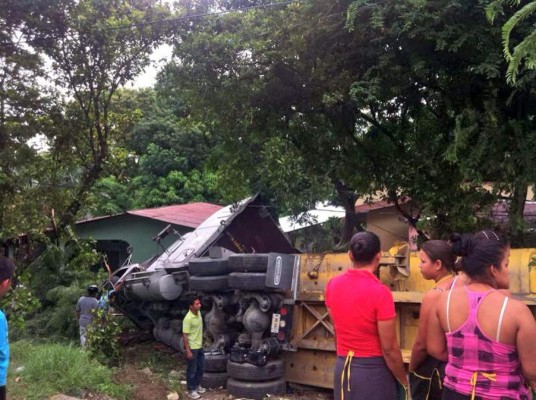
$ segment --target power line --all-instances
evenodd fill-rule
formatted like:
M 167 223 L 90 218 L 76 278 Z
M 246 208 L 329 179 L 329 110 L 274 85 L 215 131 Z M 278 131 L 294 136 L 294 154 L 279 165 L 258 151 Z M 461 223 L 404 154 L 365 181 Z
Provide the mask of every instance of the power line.
M 304 2 L 304 0 L 289 0 L 287 1 L 270 3 L 261 5 L 251 6 L 238 8 L 216 12 L 203 13 L 199 14 L 186 15 L 174 18 L 143 22 L 131 24 L 120 25 L 120 26 L 103 29 L 106 31 L 112 31 L 137 27 L 174 22 L 192 19 L 196 19 L 212 16 L 228 14 L 235 12 L 246 11 L 257 9 L 262 9 Z M 24 41 L 19 38 L 17 44 L 30 44 L 50 39 L 51 38 L 42 38 Z M 6 47 L 10 46 L 12 47 L 16 45 L 14 42 L 0 42 L 0 46 Z
M 203 18 L 209 16 L 214 16 L 227 14 L 240 11 L 247 11 L 255 9 L 260 9 L 292 4 L 297 3 L 303 2 L 303 0 L 287 0 L 289 1 L 270 3 L 261 5 L 251 6 L 216 12 L 203 13 L 199 14 L 186 15 L 179 17 L 175 18 L 144 22 L 133 24 L 120 25 L 120 26 L 105 29 L 106 31 L 110 31 L 129 28 L 136 27 L 173 22 L 192 19 Z

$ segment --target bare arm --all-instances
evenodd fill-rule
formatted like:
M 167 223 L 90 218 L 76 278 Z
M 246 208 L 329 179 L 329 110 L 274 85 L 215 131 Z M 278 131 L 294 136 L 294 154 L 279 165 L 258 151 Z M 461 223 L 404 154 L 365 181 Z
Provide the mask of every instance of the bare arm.
M 438 312 L 437 302 L 429 314 L 428 328 L 427 333 L 427 343 L 426 345 L 428 353 L 439 360 L 446 361 L 448 360 L 448 353 L 446 340 L 445 333 L 440 323 Z
M 411 352 L 411 356 L 409 366 L 409 371 L 415 371 L 422 363 L 428 355 L 427 347 L 427 334 L 429 317 L 435 303 L 440 293 L 439 291 L 431 290 L 423 298 L 420 310 L 419 325 L 416 339 Z
M 113 289 L 118 292 L 122 289 L 124 282 L 125 281 L 121 281 L 121 282 L 115 284 L 117 285 L 113 285 Z
M 519 326 L 516 337 L 516 343 L 523 373 L 533 387 L 536 380 L 536 342 L 534 339 L 536 336 L 536 322 L 528 307 L 523 304 L 517 303 L 515 311 L 519 322 Z
M 393 319 L 377 322 L 378 330 L 383 356 L 389 369 L 398 381 L 407 388 L 408 384 L 401 353 L 396 334 L 395 319 Z
M 193 355 L 191 351 L 188 339 L 187 334 L 183 332 L 183 342 L 187 359 L 190 360 L 193 358 Z

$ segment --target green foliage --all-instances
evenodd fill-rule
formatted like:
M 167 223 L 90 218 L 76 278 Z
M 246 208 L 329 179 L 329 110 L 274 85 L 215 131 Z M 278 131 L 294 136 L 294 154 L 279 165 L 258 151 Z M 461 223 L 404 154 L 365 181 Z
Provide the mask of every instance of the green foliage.
M 95 282 L 97 278 L 91 271 L 89 267 L 94 265 L 100 260 L 100 256 L 93 247 L 91 242 L 87 241 L 80 241 L 72 236 L 66 245 L 65 249 L 60 248 L 59 246 L 49 241 L 44 243 L 45 247 L 39 256 L 29 264 L 28 268 L 32 273 L 32 278 L 30 284 L 32 289 L 37 296 L 41 298 L 52 298 L 48 301 L 57 301 L 58 297 L 54 291 L 58 286 L 69 286 L 75 281 L 82 285 Z
M 330 36 L 330 40 L 344 35 L 340 25 L 325 22 L 319 16 L 331 9 L 336 16 L 341 7 L 317 2 L 313 4 L 300 5 L 228 15 L 216 18 L 208 18 L 190 29 L 176 33 L 182 45 L 176 48 L 182 63 L 170 64 L 160 78 L 181 88 L 186 103 L 190 106 L 192 119 L 211 121 L 223 143 L 211 156 L 211 163 L 217 167 L 218 184 L 224 193 L 226 201 L 234 201 L 248 193 L 260 192 L 267 203 L 282 213 L 306 211 L 319 197 L 324 200 L 333 196 L 332 176 L 341 161 L 336 133 L 323 112 L 321 98 L 325 92 L 328 77 L 334 79 L 324 68 L 338 57 L 337 50 L 330 56 L 323 45 L 308 43 L 316 34 Z M 227 7 L 219 2 L 213 2 L 213 7 Z M 313 22 L 309 24 L 302 24 L 304 19 Z
M 177 32 L 176 53 L 181 63 L 170 63 L 160 78 L 168 88 L 174 84 L 191 111 L 191 118 L 212 122 L 224 141 L 217 151 L 218 181 L 227 196 L 259 191 L 277 209 L 299 213 L 317 201 L 336 196 L 351 216 L 356 197 L 369 197 L 379 194 L 398 205 L 403 217 L 424 236 L 440 237 L 456 230 L 473 230 L 490 223 L 486 219 L 492 204 L 502 196 L 508 196 L 511 208 L 510 233 L 515 236 L 523 232 L 522 209 L 528 184 L 534 181 L 535 159 L 532 151 L 534 139 L 534 80 L 526 80 L 515 88 L 509 87 L 503 79 L 507 67 L 500 50 L 501 29 L 489 25 L 484 11 L 489 2 L 460 0 L 438 1 L 409 0 L 390 2 L 358 0 L 301 3 L 275 9 L 206 18 L 188 29 Z M 226 7 L 227 2 L 214 1 L 209 3 L 189 3 L 183 7 Z M 401 207 L 408 198 L 412 200 L 411 206 Z M 491 190 L 483 189 L 490 182 Z
M 122 121 L 125 141 L 121 143 L 124 150 L 123 162 L 117 164 L 115 170 L 110 170 L 114 175 L 101 179 L 96 185 L 85 208 L 93 215 L 112 214 L 135 208 L 157 207 L 162 205 L 202 201 L 220 202 L 222 198 L 221 192 L 217 185 L 218 177 L 208 160 L 219 140 L 204 123 L 191 121 L 186 114 L 186 109 L 179 99 L 169 99 L 169 94 L 163 87 L 158 90 L 122 90 L 117 93 L 118 100 L 113 112 L 119 115 L 126 115 L 133 109 L 135 117 Z
M 2 163 L 0 181 L 0 233 L 4 238 L 34 229 L 40 232 L 52 219 L 56 224 L 56 230 L 61 233 L 76 217 L 96 180 L 122 164 L 127 157 L 117 144 L 123 141 L 121 129 L 127 126 L 132 117 L 112 111 L 114 95 L 118 88 L 134 78 L 149 64 L 151 51 L 166 37 L 165 26 L 145 23 L 168 16 L 168 8 L 159 4 L 145 1 L 53 0 L 39 0 L 24 3 L 11 1 L 2 3 L 2 17 L 6 16 L 5 24 L 0 25 L 0 35 L 6 44 L 0 51 L 0 60 L 3 66 L 1 80 L 4 84 L 0 93 L 0 125 L 0 148 Z M 39 153 L 28 146 L 28 139 L 35 136 L 37 131 L 47 146 L 47 153 Z M 46 74 L 46 85 L 39 86 L 39 77 L 44 76 L 42 61 L 46 57 L 52 64 L 54 74 Z M 133 24 L 140 24 L 134 30 L 127 27 Z
M 10 398 L 19 399 L 38 400 L 47 398 L 58 393 L 80 397 L 86 392 L 106 394 L 116 399 L 127 399 L 130 395 L 130 387 L 114 384 L 112 377 L 112 370 L 92 359 L 88 353 L 75 346 L 58 344 L 37 344 L 27 341 L 19 341 L 11 344 L 11 356 L 10 369 L 8 374 Z M 19 367 L 25 367 L 21 372 L 14 372 Z M 19 382 L 13 382 L 16 377 L 21 377 Z
M 32 292 L 27 285 L 31 280 L 30 273 L 26 271 L 17 277 L 18 281 L 18 284 L 16 288 L 9 291 L 0 301 L 0 309 L 4 310 L 9 323 L 9 329 L 13 332 L 22 331 L 26 329 L 26 321 L 40 309 L 41 303 L 37 297 Z
M 112 175 L 107 177 L 101 178 L 95 185 L 88 198 L 88 201 L 84 208 L 86 210 L 93 216 L 118 214 L 134 208 L 132 194 L 129 190 L 128 183 L 119 182 L 118 178 Z
M 340 237 L 342 229 L 341 218 L 332 217 L 322 224 L 321 224 L 295 231 L 289 233 L 289 237 L 294 247 L 302 252 L 311 253 L 318 253 L 335 251 L 336 247 L 340 242 Z
M 522 66 L 533 71 L 536 67 L 536 31 L 534 28 L 534 17 L 536 14 L 536 1 L 529 1 L 522 5 L 520 0 L 496 0 L 491 3 L 486 10 L 489 19 L 493 23 L 497 16 L 505 12 L 504 7 L 512 5 L 521 7 L 504 23 L 502 29 L 503 49 L 505 57 L 509 64 L 506 76 L 508 82 L 515 84 Z M 514 30 L 522 31 L 518 44 L 511 51 L 511 42 L 514 35 Z
M 92 272 L 90 268 L 101 259 L 90 242 L 77 240 L 73 237 L 68 243 L 64 249 L 46 239 L 41 239 L 34 246 L 40 248 L 40 255 L 34 259 L 31 263 L 22 269 L 22 283 L 14 292 L 15 299 L 22 298 L 22 305 L 15 300 L 14 304 L 19 307 L 24 306 L 26 310 L 17 314 L 15 326 L 10 324 L 17 337 L 38 338 L 52 337 L 60 340 L 64 339 L 73 340 L 78 340 L 78 324 L 76 320 L 75 307 L 78 300 L 86 291 L 88 285 L 104 281 L 106 274 L 103 269 L 98 273 Z M 8 307 L 7 311 L 8 317 L 11 312 Z
M 121 327 L 113 317 L 109 309 L 98 308 L 95 312 L 92 324 L 88 326 L 87 339 L 87 349 L 93 358 L 97 360 L 102 364 L 110 366 L 117 366 L 121 360 L 121 354 L 118 339 L 121 332 Z
M 35 199 L 35 183 L 43 172 L 41 157 L 28 141 L 43 129 L 42 116 L 49 112 L 51 103 L 48 89 L 42 85 L 41 79 L 45 76 L 42 57 L 24 44 L 23 33 L 27 11 L 24 4 L 18 1 L 6 0 L 0 6 L 0 39 L 2 43 L 0 47 L 0 62 L 2 66 L 0 74 L 0 238 L 12 237 L 41 222 L 43 218 L 38 214 L 37 209 L 43 214 L 42 203 L 29 205 L 28 198 Z
M 63 341 L 65 340 L 78 342 L 79 334 L 78 324 L 76 318 L 75 307 L 78 300 L 85 291 L 85 287 L 81 287 L 78 282 L 74 281 L 70 286 L 59 286 L 48 291 L 46 297 L 42 302 L 42 307 L 29 315 L 32 318 L 27 318 L 21 328 L 14 327 L 13 332 L 14 336 L 19 338 L 36 339 L 51 339 Z

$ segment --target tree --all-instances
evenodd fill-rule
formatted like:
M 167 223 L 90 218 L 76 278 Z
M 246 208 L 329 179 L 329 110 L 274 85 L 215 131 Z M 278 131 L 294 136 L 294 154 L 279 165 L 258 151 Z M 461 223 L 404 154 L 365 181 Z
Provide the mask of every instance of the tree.
M 527 185 L 532 179 L 534 160 L 530 150 L 534 131 L 531 107 L 524 106 L 533 102 L 531 83 L 512 90 L 501 77 L 506 65 L 496 45 L 500 42 L 500 30 L 489 26 L 481 1 L 448 1 L 350 2 L 334 0 L 292 5 L 284 8 L 230 14 L 197 22 L 190 30 L 179 32 L 180 47 L 175 49 L 180 61 L 168 66 L 168 73 L 174 75 L 188 97 L 193 116 L 201 109 L 203 116 L 213 121 L 226 140 L 219 173 L 238 193 L 263 187 L 277 196 L 277 204 L 298 208 L 325 196 L 328 183 L 347 209 L 347 229 L 343 239 L 349 238 L 355 220 L 354 203 L 357 196 L 368 196 L 378 192 L 394 203 L 411 225 L 428 230 L 431 236 L 442 236 L 459 229 L 468 231 L 484 224 L 486 211 L 504 192 L 511 196 L 512 232 L 516 235 L 522 231 L 520 223 Z M 487 182 L 493 182 L 493 191 L 489 192 L 482 185 Z
M 76 185 L 65 208 L 58 211 L 60 215 L 58 226 L 60 231 L 71 223 L 85 200 L 90 189 L 103 173 L 110 157 L 110 148 L 118 133 L 110 114 L 115 91 L 136 76 L 149 62 L 151 51 L 166 38 L 166 24 L 154 23 L 170 15 L 165 7 L 145 0 L 123 1 L 84 0 L 80 1 L 68 0 L 43 1 L 32 2 L 25 18 L 24 32 L 29 44 L 51 60 L 54 72 L 54 83 L 68 93 L 77 106 L 71 108 L 72 114 L 58 114 L 56 122 L 67 129 L 50 132 L 51 153 L 69 148 L 78 165 Z
M 322 113 L 318 97 L 323 89 L 305 86 L 315 59 L 307 55 L 302 58 L 300 52 L 308 47 L 306 35 L 300 31 L 293 31 L 292 27 L 304 19 L 316 20 L 307 13 L 308 6 L 298 6 L 289 12 L 281 9 L 259 10 L 242 15 L 231 14 L 221 18 L 204 20 L 197 23 L 192 31 L 180 36 L 181 47 L 175 48 L 181 63 L 169 66 L 168 74 L 175 77 L 187 99 L 187 106 L 193 115 L 213 121 L 219 135 L 227 139 L 218 155 L 220 184 L 228 194 L 228 199 L 235 200 L 251 191 L 261 192 L 269 203 L 280 210 L 298 212 L 306 210 L 318 200 L 333 197 L 336 182 L 345 205 L 349 208 L 349 216 L 356 216 L 353 211 L 355 196 L 333 172 L 340 160 L 337 147 L 329 145 L 329 129 L 330 123 Z M 344 23 L 339 20 L 329 33 L 344 34 Z M 314 127 L 306 118 L 302 121 L 297 118 L 305 110 L 314 120 Z M 309 129 L 314 129 L 316 133 L 328 132 L 324 141 L 320 135 L 310 134 Z M 232 2 L 228 6 L 232 8 L 241 5 Z M 323 11 L 329 9 L 328 5 L 320 7 Z M 316 97 L 308 98 L 317 89 Z
M 207 164 L 207 160 L 217 141 L 204 122 L 191 121 L 187 116 L 179 98 L 170 98 L 163 88 L 156 90 L 124 90 L 118 91 L 113 109 L 114 115 L 130 115 L 132 118 L 124 118 L 121 123 L 121 130 L 124 138 L 120 144 L 123 151 L 122 162 L 118 163 L 110 176 L 102 179 L 95 185 L 86 208 L 93 215 L 111 214 L 135 208 L 141 208 L 196 201 L 221 202 L 221 197 L 215 186 L 216 175 Z
M 21 2 L 8 0 L 0 4 L 0 237 L 4 239 L 20 232 L 18 222 L 22 218 L 17 206 L 26 194 L 24 190 L 38 176 L 37 167 L 40 163 L 38 153 L 27 143 L 41 127 L 40 122 L 50 103 L 45 90 L 38 82 L 44 75 L 42 59 L 27 47 L 21 31 L 24 25 L 25 11 Z M 34 208 L 25 207 L 25 213 L 32 215 Z

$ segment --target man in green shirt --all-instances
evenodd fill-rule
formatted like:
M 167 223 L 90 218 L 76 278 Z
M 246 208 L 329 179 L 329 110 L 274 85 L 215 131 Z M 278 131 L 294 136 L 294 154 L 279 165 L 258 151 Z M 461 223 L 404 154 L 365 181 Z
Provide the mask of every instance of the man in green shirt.
M 183 334 L 183 339 L 187 361 L 187 387 L 189 397 L 193 399 L 200 399 L 200 393 L 205 393 L 207 390 L 200 386 L 200 382 L 202 378 L 204 370 L 204 363 L 205 359 L 202 345 L 203 331 L 203 322 L 200 310 L 201 308 L 201 302 L 199 296 L 192 294 L 187 297 L 188 301 L 189 311 L 183 320 L 183 324 L 182 328 Z

